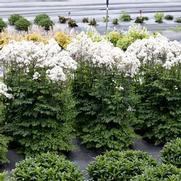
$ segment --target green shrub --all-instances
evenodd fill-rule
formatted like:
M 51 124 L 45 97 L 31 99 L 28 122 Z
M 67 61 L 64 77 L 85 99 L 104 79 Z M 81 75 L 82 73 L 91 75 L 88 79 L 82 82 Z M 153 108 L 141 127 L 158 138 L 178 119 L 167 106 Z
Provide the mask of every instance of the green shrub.
M 28 22 L 28 20 L 24 18 L 21 18 L 15 22 L 15 27 L 17 30 L 24 31 L 28 31 L 29 28 L 31 24 L 29 20 Z
M 131 21 L 132 20 L 131 16 L 126 12 L 122 12 L 119 18 L 121 22 L 122 21 L 126 21 L 124 22 Z
M 180 17 L 176 19 L 176 21 L 177 23 L 181 23 L 181 17 Z
M 34 20 L 34 23 L 38 25 L 39 25 L 39 22 L 44 19 L 50 19 L 50 17 L 46 14 L 42 13 L 42 14 L 37 15 Z
M 54 24 L 52 20 L 48 18 L 44 18 L 46 19 L 41 19 L 38 23 L 38 25 L 42 27 L 47 31 L 51 29 L 52 29 Z
M 66 23 L 68 19 L 63 16 L 59 16 L 59 21 L 61 24 L 65 24 Z
M 68 22 L 68 26 L 71 28 L 78 27 L 78 26 L 75 20 L 71 19 L 69 19 Z
M 7 26 L 7 24 L 2 20 L 4 19 L 0 18 L 0 32 L 2 32 Z
M 128 46 L 129 46 L 134 42 L 139 39 L 142 39 L 149 38 L 150 35 L 149 34 L 145 28 L 140 28 L 139 26 L 137 27 L 138 26 L 134 26 L 132 27 L 128 30 L 127 34 L 126 34 L 120 38 L 117 42 L 116 46 L 124 50 L 124 51 L 127 50 Z
M 173 20 L 174 19 L 173 15 L 166 15 L 164 18 L 167 20 Z
M 106 22 L 104 23 L 109 22 L 109 17 L 103 17 L 103 22 Z
M 180 181 L 181 177 L 181 170 L 171 165 L 166 165 L 162 164 L 162 165 L 155 167 L 151 168 L 147 168 L 143 174 L 141 175 L 139 175 L 132 179 L 131 181 Z
M 116 18 L 115 17 L 112 21 L 113 26 L 114 25 L 118 25 L 119 24 L 119 20 Z
M 8 162 L 7 156 L 8 148 L 8 144 L 10 140 L 7 136 L 6 138 L 5 136 L 0 134 L 0 164 L 3 164 Z
M 141 23 L 139 24 L 145 23 L 143 22 L 148 20 L 148 17 L 142 16 L 138 16 L 135 21 L 135 23 Z
M 7 172 L 4 172 L 0 173 L 0 181 L 9 181 L 10 179 Z
M 173 140 L 165 145 L 161 153 L 161 156 L 163 163 L 170 164 L 172 164 L 180 168 L 181 168 L 181 138 L 177 138 L 176 140 Z
M 155 22 L 159 23 L 163 23 L 164 13 L 158 12 L 156 14 L 155 12 L 154 19 L 155 17 Z
M 97 22 L 95 18 L 94 18 L 89 21 L 89 25 L 93 26 L 97 26 Z
M 132 113 L 128 110 L 130 103 L 128 100 L 129 84 L 130 79 L 123 76 L 115 71 L 109 71 L 103 68 L 99 68 L 88 63 L 81 63 L 75 74 L 74 85 L 73 90 L 75 97 L 77 101 L 76 106 L 78 114 L 76 119 L 77 129 L 79 133 L 79 137 L 82 139 L 82 143 L 86 145 L 89 148 L 94 148 L 107 150 L 114 149 L 125 149 L 129 147 L 133 142 L 135 136 L 133 130 L 129 126 L 129 122 L 132 117 Z M 125 88 L 122 90 L 119 89 L 120 85 Z
M 156 161 L 150 156 L 145 152 L 139 151 L 133 151 L 129 150 L 131 151 L 118 152 L 120 151 L 112 151 L 108 152 L 103 155 L 99 156 L 96 157 L 95 161 L 91 162 L 88 167 L 88 172 L 91 180 L 94 181 L 99 181 L 97 180 L 104 181 L 122 181 L 120 180 L 129 181 L 134 176 L 142 174 L 146 168 L 152 166 L 156 166 Z
M 82 19 L 82 22 L 85 23 L 89 23 L 89 18 L 86 18 L 86 17 Z
M 126 49 L 127 51 L 128 46 L 130 46 L 134 41 L 134 39 L 130 36 L 124 36 L 118 40 L 116 46 L 120 48 L 125 51 Z
M 17 22 L 20 18 L 24 18 L 20 15 L 18 14 L 14 14 L 10 16 L 8 20 L 10 25 L 15 25 L 16 20 Z
M 11 87 L 12 91 L 11 92 L 15 98 L 6 100 L 5 129 L 7 133 L 13 136 L 14 140 L 21 144 L 21 148 L 25 151 L 25 154 L 35 154 L 50 151 L 54 152 L 63 151 L 68 151 L 72 149 L 72 143 L 71 145 L 73 128 L 72 127 L 72 122 L 75 116 L 74 107 L 74 101 L 72 97 L 71 87 L 68 80 L 67 81 L 66 85 L 55 82 L 50 81 L 47 77 L 44 69 L 34 69 L 31 64 L 28 73 L 24 73 L 24 68 L 20 71 L 14 71 L 17 69 L 16 65 L 10 67 L 9 71 L 6 76 L 6 84 Z M 36 71 L 40 73 L 40 78 L 36 80 L 32 79 L 33 76 Z
M 143 136 L 145 138 L 150 140 L 156 144 L 163 144 L 179 137 L 180 137 L 181 133 L 181 83 L 180 69 L 180 65 L 172 67 L 171 69 L 166 69 L 159 65 L 151 66 L 146 66 L 142 67 L 141 72 L 136 79 L 137 85 L 135 88 L 136 95 L 138 95 L 138 101 L 136 110 L 136 115 L 138 119 L 138 124 L 133 127 L 136 127 Z M 140 85 L 140 78 L 143 81 Z
M 44 180 L 51 181 L 79 181 L 83 181 L 83 177 L 80 170 L 72 163 L 64 158 L 55 154 L 48 153 L 44 153 L 33 158 L 31 157 L 24 160 L 18 163 L 13 171 L 12 176 L 12 180 L 21 181 L 25 180 L 28 181 L 41 181 L 39 180 L 46 181 Z
M 113 32 L 109 32 L 107 35 L 107 39 L 112 43 L 113 43 L 113 44 L 115 47 L 119 39 L 121 39 L 123 35 L 120 34 L 122 33 L 115 31 L 111 31 Z

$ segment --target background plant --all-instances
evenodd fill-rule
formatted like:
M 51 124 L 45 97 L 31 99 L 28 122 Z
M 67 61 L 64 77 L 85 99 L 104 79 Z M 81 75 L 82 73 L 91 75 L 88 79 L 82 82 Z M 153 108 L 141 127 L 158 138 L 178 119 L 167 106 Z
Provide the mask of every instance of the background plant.
M 123 11 L 120 16 L 119 19 L 121 21 L 123 21 L 128 22 L 132 20 L 131 16 L 126 12 Z
M 172 15 L 165 15 L 164 19 L 165 18 L 167 20 L 173 20 L 174 18 L 174 16 Z
M 59 181 L 57 180 L 64 181 L 83 181 L 83 177 L 81 171 L 72 163 L 64 158 L 64 157 L 56 155 L 56 154 L 45 153 L 37 156 L 33 158 L 31 157 L 24 160 L 18 163 L 13 171 L 12 178 L 12 180 L 27 180 L 31 181 L 46 180 Z
M 8 150 L 8 146 L 10 139 L 7 137 L 1 134 L 0 135 L 0 164 L 3 164 L 8 162 L 7 155 Z
M 163 163 L 167 164 L 171 164 L 177 167 L 181 168 L 181 138 L 177 138 L 176 140 L 172 140 L 171 142 L 165 144 L 163 149 L 161 153 L 161 156 Z
M 28 31 L 28 30 L 31 25 L 30 21 L 28 21 L 28 20 L 24 18 L 21 18 L 15 22 L 15 27 L 17 30 L 24 31 Z
M 50 19 L 50 18 L 47 14 L 43 13 L 38 15 L 37 15 L 34 20 L 34 22 L 35 24 L 39 25 L 39 22 L 44 19 Z
M 181 170 L 177 168 L 172 165 L 168 165 L 162 164 L 162 165 L 155 167 L 151 168 L 147 168 L 142 175 L 139 175 L 132 179 L 130 180 L 133 181 L 153 181 L 151 180 L 158 181 L 177 181 L 181 179 Z
M 96 161 L 91 162 L 88 167 L 88 171 L 90 178 L 90 180 L 95 181 L 101 180 L 112 181 L 119 180 L 130 181 L 130 179 L 136 175 L 141 175 L 147 167 L 156 166 L 156 161 L 150 156 L 146 153 L 141 151 L 135 151 L 129 150 L 131 151 L 118 152 L 120 151 L 113 151 L 107 152 L 103 155 L 97 156 L 95 160 Z
M 156 14 L 155 12 L 154 19 L 155 17 L 155 22 L 159 23 L 163 23 L 164 15 L 165 14 L 161 12 L 157 12 Z
M 61 47 L 62 48 L 64 48 L 64 50 L 71 41 L 71 37 L 65 33 L 61 32 L 57 32 L 55 35 L 55 39 L 57 42 Z
M 18 14 L 12 14 L 8 19 L 10 25 L 15 25 L 16 20 L 17 22 L 20 18 L 24 18 L 20 15 Z
M 39 26 L 44 28 L 44 30 L 49 31 L 49 30 L 54 28 L 53 27 L 54 24 L 52 20 L 48 18 L 44 18 L 46 19 L 41 19 L 38 23 Z
M 2 20 L 4 19 L 0 18 L 0 32 L 2 32 L 7 26 L 7 24 Z

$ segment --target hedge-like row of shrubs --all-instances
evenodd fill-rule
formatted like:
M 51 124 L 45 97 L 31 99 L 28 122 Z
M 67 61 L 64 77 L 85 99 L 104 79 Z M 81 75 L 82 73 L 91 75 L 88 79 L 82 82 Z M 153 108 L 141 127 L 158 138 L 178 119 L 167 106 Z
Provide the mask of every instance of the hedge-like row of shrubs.
M 96 157 L 95 160 L 90 163 L 87 168 L 89 179 L 91 181 L 123 181 L 121 180 L 128 181 L 179 181 L 181 177 L 181 169 L 169 164 L 164 164 L 158 165 L 156 161 L 149 155 L 145 152 L 141 151 L 134 151 L 133 150 L 120 152 L 121 151 L 111 151 L 104 154 Z M 62 156 L 59 156 L 53 153 L 44 153 L 33 157 L 29 157 L 22 161 L 16 164 L 16 168 L 13 170 L 11 175 L 9 176 L 5 173 L 1 173 L 0 177 L 2 181 L 6 180 L 19 181 L 27 180 L 30 181 L 37 181 L 41 180 L 43 181 L 47 180 L 56 181 L 81 181 L 85 180 L 82 173 L 80 169 L 71 162 L 67 160 Z

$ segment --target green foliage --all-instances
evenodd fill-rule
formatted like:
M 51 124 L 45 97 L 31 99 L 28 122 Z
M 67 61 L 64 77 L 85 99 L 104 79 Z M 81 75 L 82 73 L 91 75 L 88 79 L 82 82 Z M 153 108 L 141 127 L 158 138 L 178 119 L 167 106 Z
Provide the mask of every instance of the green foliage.
M 75 20 L 71 19 L 69 19 L 68 22 L 68 26 L 71 28 L 78 27 L 78 26 Z
M 6 138 L 5 136 L 0 134 L 0 164 L 3 164 L 8 162 L 7 156 L 8 148 L 8 144 L 10 140 L 7 136 Z
M 163 23 L 164 15 L 165 14 L 161 12 L 157 12 L 156 14 L 155 12 L 154 19 L 155 17 L 155 22 L 159 23 Z
M 181 170 L 171 165 L 167 165 L 163 164 L 162 165 L 155 167 L 151 168 L 147 168 L 143 174 L 138 176 L 137 176 L 130 181 L 180 181 L 181 179 Z
M 144 29 L 137 29 L 136 27 L 132 27 L 127 33 L 118 40 L 116 46 L 120 48 L 125 51 L 127 50 L 128 46 L 129 46 L 134 42 L 139 39 L 144 39 L 149 37 L 150 36 L 146 29 L 142 28 Z
M 181 23 L 181 17 L 180 17 L 176 19 L 176 21 L 177 23 Z
M 84 23 L 89 23 L 89 18 L 85 17 L 82 19 L 83 24 Z
M 35 24 L 39 25 L 39 22 L 44 19 L 50 19 L 50 18 L 47 14 L 43 13 L 38 15 L 37 15 L 34 20 L 34 22 Z
M 119 18 L 121 22 L 122 21 L 128 22 L 132 20 L 131 16 L 126 12 L 123 11 L 120 16 Z
M 61 24 L 65 24 L 67 22 L 67 18 L 66 18 L 63 16 L 59 16 L 59 21 Z
M 112 21 L 113 26 L 114 25 L 118 25 L 119 24 L 119 20 L 116 18 L 115 17 Z
M 152 141 L 157 144 L 165 143 L 173 139 L 175 139 L 181 135 L 181 76 L 180 67 L 181 65 L 175 66 L 170 69 L 166 69 L 159 65 L 151 66 L 147 65 L 142 67 L 142 69 L 135 79 L 136 84 L 135 89 L 136 95 L 138 96 L 137 111 L 136 115 L 138 119 L 137 120 L 137 124 L 133 126 L 143 135 L 143 137 L 148 139 Z
M 114 31 L 110 32 L 107 34 L 107 38 L 112 44 L 113 42 L 113 44 L 115 47 L 119 39 L 121 39 L 123 36 L 120 32 Z
M 77 127 L 78 132 L 80 137 L 88 148 L 95 148 L 108 150 L 113 149 L 126 149 L 132 144 L 134 136 L 135 136 L 132 130 L 129 126 L 129 122 L 132 117 L 132 113 L 128 109 L 130 105 L 128 94 L 128 87 L 130 82 L 129 78 L 126 78 L 119 74 L 115 71 L 109 71 L 103 68 L 99 68 L 90 64 L 82 62 L 79 66 L 75 75 L 74 81 L 74 85 L 73 89 L 74 95 L 77 100 L 76 106 L 78 113 L 76 121 Z
M 167 20 L 173 20 L 174 18 L 174 16 L 172 15 L 166 15 L 164 18 Z
M 12 66 L 9 72 L 6 76 L 6 84 L 11 87 L 12 91 L 10 92 L 14 95 L 14 99 L 6 100 L 6 115 L 5 120 L 6 122 L 5 129 L 7 133 L 13 136 L 14 140 L 21 144 L 24 149 L 26 154 L 33 154 L 50 151 L 54 152 L 61 151 L 68 151 L 72 149 L 71 141 L 73 128 L 72 127 L 72 122 L 75 116 L 74 107 L 74 101 L 72 98 L 71 88 L 70 83 L 67 82 L 66 85 L 58 83 L 52 82 L 46 77 L 46 70 L 42 69 L 38 69 L 30 68 L 30 70 L 27 74 L 23 72 L 23 69 L 18 71 L 13 71 L 16 69 Z M 33 76 L 36 71 L 40 73 L 40 78 L 33 80 Z
M 173 140 L 165 145 L 161 153 L 161 157 L 163 162 L 167 164 L 171 164 L 176 166 L 180 168 L 181 168 L 181 138 L 177 138 L 176 140 Z
M 81 172 L 74 164 L 67 160 L 63 157 L 56 155 L 57 154 L 44 153 L 33 158 L 31 157 L 24 160 L 18 163 L 15 168 L 12 175 L 12 180 L 15 181 L 24 181 L 22 180 L 31 181 L 59 181 L 83 181 L 83 177 Z
M 93 26 L 97 26 L 97 22 L 95 18 L 94 18 L 90 20 L 89 21 L 89 25 Z
M 15 27 L 17 30 L 24 31 L 28 31 L 29 28 L 31 24 L 29 20 L 28 22 L 28 20 L 24 18 L 21 18 L 15 22 Z
M 146 168 L 147 167 L 152 166 L 156 166 L 156 161 L 150 156 L 145 152 L 139 151 L 133 151 L 129 150 L 131 151 L 118 152 L 120 151 L 112 151 L 108 152 L 103 155 L 99 156 L 96 157 L 95 161 L 91 162 L 88 167 L 88 171 L 90 178 L 90 180 L 95 181 L 122 181 L 122 180 L 126 181 L 130 181 L 131 178 L 137 175 L 139 175 L 143 173 Z
M 0 18 L 0 32 L 2 32 L 7 26 L 7 24 L 2 20 L 4 19 Z
M 7 172 L 3 172 L 1 173 L 0 174 L 0 181 L 9 181 L 10 178 L 9 177 Z
M 138 16 L 135 21 L 135 23 L 143 24 L 145 20 L 146 22 L 148 19 L 148 17 L 142 16 Z
M 48 18 L 44 18 L 46 19 L 41 19 L 38 23 L 38 25 L 42 27 L 47 31 L 51 29 L 52 29 L 54 24 L 52 20 Z
M 16 21 L 17 21 L 21 18 L 24 18 L 20 15 L 18 14 L 14 14 L 10 16 L 8 20 L 10 25 L 15 25 Z

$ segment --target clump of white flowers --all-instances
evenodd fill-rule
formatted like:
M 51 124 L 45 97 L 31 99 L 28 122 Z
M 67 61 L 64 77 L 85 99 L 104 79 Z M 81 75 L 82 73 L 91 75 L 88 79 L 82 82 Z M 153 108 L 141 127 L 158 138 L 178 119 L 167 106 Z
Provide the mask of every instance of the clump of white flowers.
M 77 65 L 77 63 L 72 59 L 67 51 L 61 49 L 57 42 L 53 39 L 52 39 L 46 44 L 38 42 L 26 41 L 22 41 L 18 42 L 14 41 L 11 42 L 5 46 L 3 48 L 0 52 L 0 61 L 1 65 L 8 67 L 10 65 L 17 65 L 15 66 L 22 69 L 25 73 L 29 71 L 29 66 L 33 66 L 35 68 L 39 67 L 48 69 L 47 70 L 47 75 L 51 80 L 56 81 L 65 81 L 67 77 L 67 76 L 71 71 L 76 69 Z M 39 75 L 36 71 L 33 77 L 34 80 L 39 78 Z
M 2 82 L 0 82 L 0 95 L 2 95 L 9 99 L 12 99 L 13 98 L 12 94 L 8 93 L 9 89 L 10 91 L 11 89 L 7 87 L 7 85 Z
M 166 37 L 159 35 L 157 35 L 159 36 L 147 38 L 149 39 L 138 40 L 128 47 L 127 51 L 125 52 L 128 54 L 132 54 L 138 58 L 142 64 L 147 64 L 152 65 L 159 64 L 168 69 L 177 64 L 181 63 L 181 45 L 179 42 L 175 41 L 169 41 Z
M 70 53 L 73 58 L 78 61 L 86 61 L 95 65 L 99 67 L 106 67 L 109 69 L 117 68 L 120 72 L 125 72 L 126 74 L 133 75 L 136 73 L 140 64 L 138 59 L 132 54 L 129 56 L 123 52 L 120 48 L 114 47 L 113 44 L 105 40 L 103 40 L 99 42 L 94 42 L 83 32 L 82 32 L 68 45 L 67 49 Z

